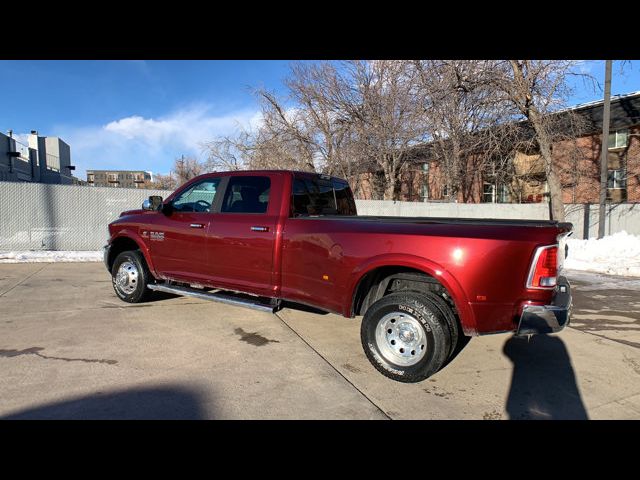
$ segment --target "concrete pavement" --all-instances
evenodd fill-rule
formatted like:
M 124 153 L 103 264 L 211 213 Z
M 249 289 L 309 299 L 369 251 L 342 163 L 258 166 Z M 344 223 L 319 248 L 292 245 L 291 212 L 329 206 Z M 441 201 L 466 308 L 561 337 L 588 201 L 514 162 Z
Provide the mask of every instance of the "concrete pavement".
M 131 305 L 119 301 L 111 288 L 109 275 L 99 263 L 62 263 L 54 264 L 0 264 L 0 418 L 181 418 L 204 419 L 389 419 L 640 418 L 640 281 L 579 274 L 574 281 L 575 324 L 556 335 L 535 337 L 527 342 L 505 334 L 475 338 L 447 367 L 428 380 L 417 384 L 402 384 L 383 377 L 367 361 L 359 341 L 359 320 L 286 308 L 275 315 L 189 298 L 164 296 L 150 303 Z

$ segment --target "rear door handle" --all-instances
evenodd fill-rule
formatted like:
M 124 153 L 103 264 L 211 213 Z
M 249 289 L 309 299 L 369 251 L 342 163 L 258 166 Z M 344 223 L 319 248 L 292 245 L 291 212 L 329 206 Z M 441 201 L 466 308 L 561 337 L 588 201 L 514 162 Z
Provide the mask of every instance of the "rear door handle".
M 190 226 L 190 228 L 203 228 L 204 226 L 204 224 L 198 223 L 191 223 Z
M 269 231 L 269 227 L 265 226 L 252 226 L 251 229 L 251 231 L 260 232 L 267 232 Z

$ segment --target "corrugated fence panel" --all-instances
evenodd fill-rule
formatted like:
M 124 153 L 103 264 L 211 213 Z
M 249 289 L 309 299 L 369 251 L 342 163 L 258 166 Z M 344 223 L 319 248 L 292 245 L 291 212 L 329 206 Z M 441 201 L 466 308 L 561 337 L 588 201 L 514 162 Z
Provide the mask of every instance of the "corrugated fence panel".
M 121 211 L 140 208 L 143 201 L 151 195 L 160 195 L 166 198 L 172 191 L 116 188 L 89 187 L 69 185 L 53 185 L 34 183 L 0 182 L 0 250 L 99 250 L 104 245 L 107 235 L 107 224 L 118 217 Z M 429 202 L 401 202 L 370 200 L 355 200 L 359 215 L 430 217 L 539 219 L 549 219 L 548 204 L 472 204 Z M 640 236 L 640 206 L 636 204 L 617 204 L 607 208 L 606 235 L 623 230 Z M 598 221 L 598 205 L 566 205 L 567 220 L 574 224 L 574 238 L 583 238 L 585 216 L 589 218 L 589 238 L 597 237 Z
M 85 187 L 70 185 L 53 185 L 33 183 L 0 182 L 0 250 L 98 250 L 104 245 L 107 237 L 107 224 L 117 218 L 121 211 L 138 208 L 149 195 L 169 196 L 171 191 L 115 188 Z
M 547 204 L 474 204 L 430 202 L 409 202 L 373 200 L 356 200 L 358 214 L 363 215 L 435 217 L 480 218 L 540 219 L 549 219 L 549 209 Z

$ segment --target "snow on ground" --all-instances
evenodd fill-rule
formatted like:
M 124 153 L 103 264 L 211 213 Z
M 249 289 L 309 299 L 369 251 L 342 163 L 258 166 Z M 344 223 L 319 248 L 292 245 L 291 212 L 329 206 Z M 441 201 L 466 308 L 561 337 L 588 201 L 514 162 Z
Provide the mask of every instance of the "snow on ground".
M 0 263 L 23 263 L 46 262 L 95 262 L 103 260 L 103 251 L 10 251 L 8 252 L 0 252 Z
M 564 268 L 570 270 L 588 271 L 612 275 L 640 277 L 640 236 L 632 235 L 622 231 L 598 240 L 593 238 L 588 240 L 568 239 L 569 253 L 564 263 Z

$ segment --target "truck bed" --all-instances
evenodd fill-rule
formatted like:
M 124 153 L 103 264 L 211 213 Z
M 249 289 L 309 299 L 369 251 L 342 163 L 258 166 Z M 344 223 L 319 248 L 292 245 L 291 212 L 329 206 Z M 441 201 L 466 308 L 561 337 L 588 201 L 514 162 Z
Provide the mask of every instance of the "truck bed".
M 418 217 L 396 216 L 368 216 L 364 215 L 360 216 L 322 215 L 298 216 L 296 218 L 324 219 L 384 223 L 395 223 L 418 224 L 426 225 L 431 224 L 462 225 L 487 226 L 505 226 L 528 227 L 556 227 L 562 230 L 568 230 L 572 229 L 572 224 L 568 222 L 560 222 L 552 220 L 512 219 L 495 219 L 473 218 L 443 217 Z

